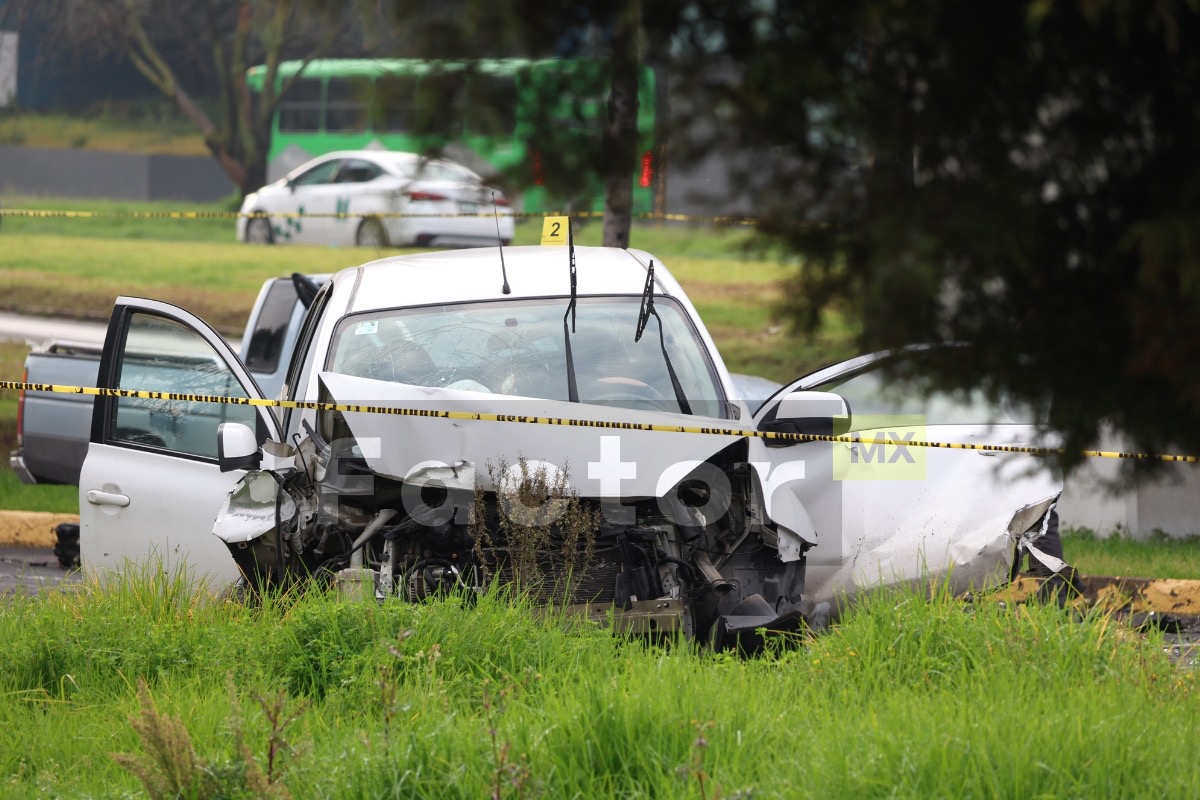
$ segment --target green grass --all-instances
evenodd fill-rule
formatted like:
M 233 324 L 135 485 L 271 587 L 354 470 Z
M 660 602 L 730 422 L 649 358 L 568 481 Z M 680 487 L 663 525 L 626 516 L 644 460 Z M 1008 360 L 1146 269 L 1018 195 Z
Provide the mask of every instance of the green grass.
M 98 214 L 98 216 L 42 217 L 6 215 L 0 227 L 0 239 L 12 235 L 57 236 L 130 240 L 230 242 L 234 239 L 234 223 L 232 218 L 206 218 L 176 219 L 161 217 L 141 218 L 121 215 L 179 212 L 196 212 L 206 214 L 228 214 L 240 205 L 233 196 L 223 203 L 203 204 L 166 201 L 139 201 L 45 198 L 10 195 L 0 198 L 0 208 L 12 211 L 44 211 Z
M 139 781 L 109 754 L 143 755 L 156 742 L 173 764 L 196 758 L 199 796 L 244 796 L 247 776 L 262 772 L 279 691 L 294 722 L 274 731 L 294 750 L 282 749 L 275 772 L 294 798 L 366 797 L 512 798 L 885 797 L 1185 797 L 1200 791 L 1190 743 L 1200 734 L 1196 673 L 1172 666 L 1154 635 L 1144 640 L 1098 618 L 1077 623 L 1051 607 L 1009 612 L 992 605 L 962 606 L 942 596 L 881 595 L 863 604 L 829 635 L 750 661 L 624 640 L 579 621 L 541 618 L 487 595 L 476 602 L 355 604 L 320 594 L 254 607 L 193 599 L 168 579 L 143 577 L 116 588 L 14 600 L 0 617 L 0 726 L 20 734 L 0 738 L 0 790 L 13 797 L 124 796 L 139 792 Z M 136 735 L 129 718 L 156 719 L 159 734 Z M 153 711 L 140 710 L 136 687 L 144 680 Z M 167 737 L 171 716 L 188 735 Z
M 0 509 L 71 514 L 79 514 L 79 491 L 77 486 L 51 485 L 26 486 L 19 481 L 13 471 L 6 466 L 0 470 Z
M 261 283 L 267 278 L 294 272 L 327 272 L 368 261 L 375 253 L 359 249 L 251 247 L 233 242 L 128 241 L 112 238 L 13 235 L 4 239 L 5 259 L 0 268 L 0 295 L 6 308 L 53 313 L 63 311 L 106 318 L 118 294 L 152 297 L 179 304 L 227 332 L 240 334 Z
M 206 204 L 182 202 L 47 198 L 9 195 L 0 197 L 0 208 L 16 211 L 82 212 L 84 216 L 54 217 L 5 216 L 0 233 L 148 240 L 230 242 L 234 237 L 234 219 L 231 215 L 241 203 L 233 196 L 222 202 Z M 631 245 L 660 256 L 713 259 L 707 275 L 719 276 L 723 269 L 719 259 L 759 262 L 770 265 L 784 260 L 782 256 L 754 247 L 753 233 L 746 227 L 713 227 L 682 224 L 634 221 Z M 514 245 L 535 245 L 541 242 L 542 218 L 536 217 L 518 221 L 514 230 Z M 602 242 L 602 225 L 600 219 L 578 219 L 575 223 L 575 242 L 580 245 L 595 246 Z M 136 217 L 137 214 L 163 214 L 181 212 L 223 216 L 176 219 L 165 217 Z
M 149 154 L 192 155 L 209 155 L 203 138 L 190 123 L 160 106 L 137 109 L 110 107 L 88 118 L 58 114 L 19 113 L 0 115 L 0 144 L 59 149 L 80 149 Z
M 1082 574 L 1136 577 L 1200 579 L 1200 538 L 1171 538 L 1161 534 L 1146 540 L 1136 540 L 1120 535 L 1100 537 L 1088 530 L 1072 530 L 1064 534 L 1063 543 L 1066 560 L 1077 568 Z

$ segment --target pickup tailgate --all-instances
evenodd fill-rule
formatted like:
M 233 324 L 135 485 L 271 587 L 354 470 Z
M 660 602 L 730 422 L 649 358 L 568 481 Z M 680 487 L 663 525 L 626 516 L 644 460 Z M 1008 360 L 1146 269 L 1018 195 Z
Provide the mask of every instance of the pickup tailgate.
M 26 392 L 18 440 L 18 449 L 12 453 L 10 463 L 18 476 L 24 483 L 50 483 L 77 484 L 89 441 L 94 397 L 89 395 L 43 392 Z M 27 382 L 77 386 L 95 386 L 99 367 L 100 347 L 93 345 L 57 342 L 40 351 L 31 352 L 26 361 Z

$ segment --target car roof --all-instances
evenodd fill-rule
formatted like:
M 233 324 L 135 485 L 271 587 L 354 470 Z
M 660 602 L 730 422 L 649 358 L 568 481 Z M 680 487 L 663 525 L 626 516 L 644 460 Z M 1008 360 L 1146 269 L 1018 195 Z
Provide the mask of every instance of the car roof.
M 355 158 L 380 162 L 409 163 L 442 163 L 455 165 L 467 169 L 464 165 L 447 158 L 428 156 L 406 151 L 370 149 L 362 150 L 332 151 L 315 158 L 311 161 Z
M 570 296 L 569 248 L 560 246 L 504 247 L 502 256 L 512 294 L 504 295 L 500 251 L 496 248 L 445 251 L 393 256 L 343 271 L 334 277 L 335 284 L 351 281 L 355 286 L 346 313 L 389 307 Z M 579 246 L 575 248 L 578 296 L 601 295 L 641 295 L 645 285 L 647 266 L 654 258 L 641 250 Z M 656 271 L 656 294 L 679 296 L 682 291 L 667 270 Z
M 361 150 L 349 150 L 331 151 L 315 157 L 310 160 L 328 160 L 336 158 L 362 158 L 366 159 L 393 158 L 397 160 L 409 160 L 416 161 L 424 159 L 432 161 L 443 160 L 432 157 L 424 157 L 419 154 L 405 151 L 374 149 L 363 149 Z
M 465 165 L 447 158 L 432 157 L 405 151 L 366 149 L 364 150 L 352 150 L 334 151 L 322 154 L 304 162 L 289 172 L 289 177 L 305 172 L 315 164 L 342 159 L 363 159 L 394 168 L 403 168 L 421 163 L 449 165 L 477 178 L 478 174 Z

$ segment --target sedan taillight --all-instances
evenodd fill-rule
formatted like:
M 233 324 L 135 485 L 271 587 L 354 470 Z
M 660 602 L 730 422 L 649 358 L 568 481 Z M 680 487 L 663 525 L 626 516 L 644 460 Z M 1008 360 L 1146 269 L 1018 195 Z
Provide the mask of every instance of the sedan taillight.
M 412 201 L 443 201 L 449 199 L 445 196 L 437 193 L 417 191 L 407 193 L 408 198 Z
M 509 199 L 502 197 L 495 197 L 494 200 L 495 205 L 499 207 L 510 207 L 511 203 Z

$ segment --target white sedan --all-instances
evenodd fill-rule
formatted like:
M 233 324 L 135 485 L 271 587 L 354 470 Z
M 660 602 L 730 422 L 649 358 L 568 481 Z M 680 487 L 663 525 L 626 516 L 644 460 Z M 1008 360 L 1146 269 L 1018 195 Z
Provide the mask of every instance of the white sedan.
M 486 187 L 478 174 L 459 164 L 409 153 L 367 150 L 334 152 L 313 160 L 245 198 L 237 225 L 237 240 L 252 243 L 305 243 L 369 247 L 406 246 L 464 246 L 508 244 L 514 235 L 511 204 L 500 191 Z

